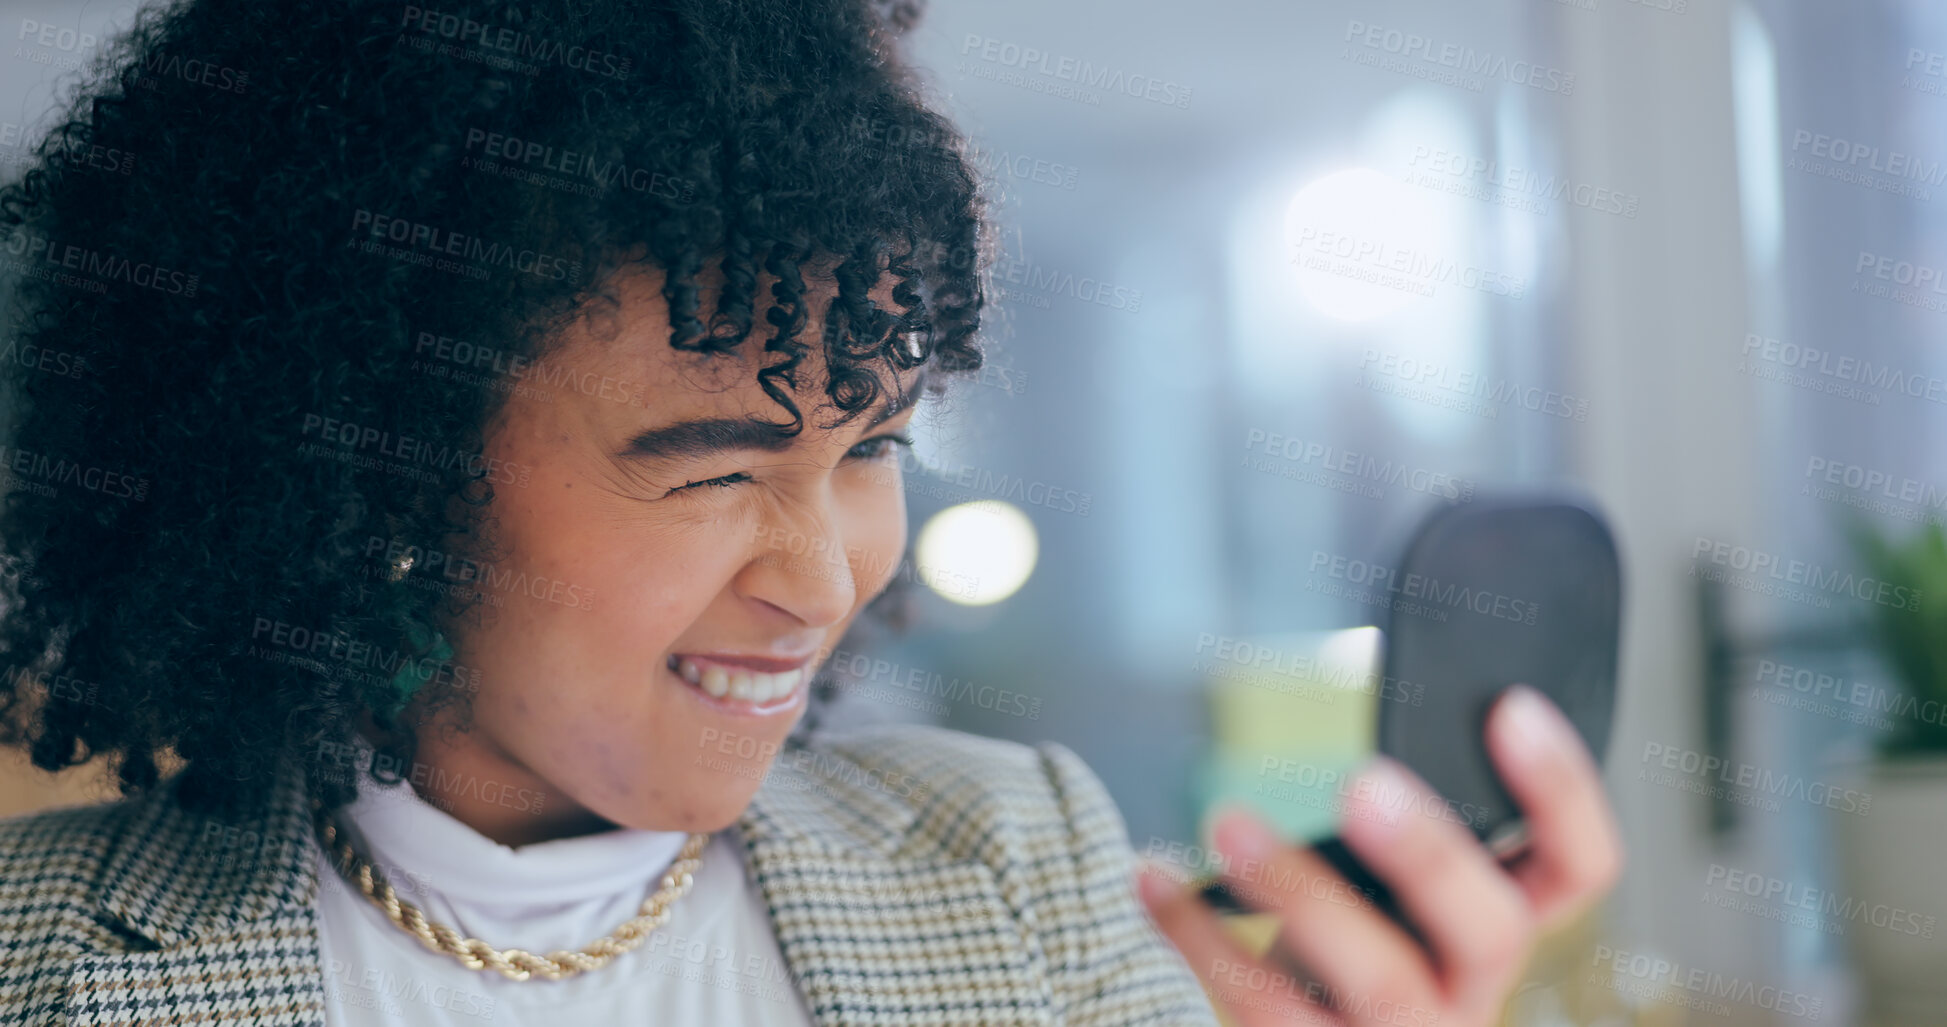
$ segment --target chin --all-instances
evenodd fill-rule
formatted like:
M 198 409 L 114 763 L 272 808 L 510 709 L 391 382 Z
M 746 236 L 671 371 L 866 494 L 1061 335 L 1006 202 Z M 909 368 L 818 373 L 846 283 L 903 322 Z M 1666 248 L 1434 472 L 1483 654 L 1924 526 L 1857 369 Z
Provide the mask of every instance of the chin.
M 657 796 L 661 802 L 619 812 L 625 816 L 609 816 L 611 820 L 621 826 L 649 830 L 712 833 L 733 825 L 744 812 L 770 766 L 768 761 L 746 765 L 740 761 L 735 772 L 716 772 L 696 767 L 684 768 L 691 772 L 678 776 L 682 783 L 673 794 Z
M 715 833 L 736 823 L 747 807 L 749 798 L 747 793 L 741 802 L 719 802 L 687 807 L 672 814 L 664 810 L 659 816 L 645 818 L 648 829 L 694 833 Z
M 742 805 L 709 811 L 698 815 L 694 820 L 677 829 L 688 832 L 707 833 L 715 833 L 731 826 L 737 822 L 747 808 L 747 802 Z

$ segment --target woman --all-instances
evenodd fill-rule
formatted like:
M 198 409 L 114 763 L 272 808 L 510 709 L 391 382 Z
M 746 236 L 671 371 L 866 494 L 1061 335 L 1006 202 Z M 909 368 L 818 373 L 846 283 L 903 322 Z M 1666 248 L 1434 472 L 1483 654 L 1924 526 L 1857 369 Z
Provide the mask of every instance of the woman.
M 1283 954 L 1246 955 L 1184 890 L 1150 877 L 1139 895 L 1124 826 L 1099 781 L 1072 753 L 908 726 L 795 736 L 820 662 L 898 577 L 907 534 L 895 453 L 920 401 L 979 364 L 983 214 L 959 135 L 918 101 L 896 43 L 916 11 L 843 0 L 767 4 L 324 0 L 197 0 L 143 12 L 1 202 L 17 284 L 10 379 L 4 692 L 10 738 L 50 771 L 107 754 L 125 799 L 0 826 L 0 1007 L 7 1023 L 1211 1023 L 1210 990 L 1240 1023 L 1372 1019 L 1380 1008 L 1450 1024 L 1490 1021 L 1542 922 L 1583 907 L 1614 880 L 1619 850 L 1589 759 L 1543 702 L 1504 702 L 1490 738 L 1536 829 L 1533 853 L 1511 871 L 1440 820 L 1351 818 L 1350 844 L 1395 886 L 1425 943 L 1357 903 L 1279 901 Z M 1310 876 L 1331 871 L 1233 817 L 1218 829 L 1226 851 Z

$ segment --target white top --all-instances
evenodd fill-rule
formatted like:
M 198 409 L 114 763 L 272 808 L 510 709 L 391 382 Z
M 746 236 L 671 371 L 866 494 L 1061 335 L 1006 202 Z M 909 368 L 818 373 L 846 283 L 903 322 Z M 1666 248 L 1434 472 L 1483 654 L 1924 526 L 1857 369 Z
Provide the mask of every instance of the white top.
M 758 889 L 746 872 L 735 826 L 715 834 L 704 852 L 690 892 L 673 903 L 670 919 L 635 949 L 597 970 L 556 982 L 537 976 L 517 982 L 490 970 L 471 970 L 395 925 L 318 851 L 320 935 L 325 981 L 325 1022 L 332 1027 L 399 1027 L 403 1025 L 718 1024 L 811 1026 L 812 1015 L 790 978 Z M 431 919 L 502 949 L 516 947 L 535 952 L 580 948 L 637 914 L 686 841 L 683 833 L 622 829 L 512 848 L 494 842 L 423 799 L 404 781 L 388 788 L 364 779 L 359 798 L 338 813 L 346 839 L 392 883 L 400 898 L 419 907 Z

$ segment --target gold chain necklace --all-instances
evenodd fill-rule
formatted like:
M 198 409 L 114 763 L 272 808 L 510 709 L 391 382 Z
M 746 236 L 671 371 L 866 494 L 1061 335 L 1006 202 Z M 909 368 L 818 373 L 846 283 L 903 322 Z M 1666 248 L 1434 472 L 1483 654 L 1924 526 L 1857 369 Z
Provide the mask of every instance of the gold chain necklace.
M 319 836 L 336 869 L 350 880 L 397 925 L 420 940 L 427 948 L 450 955 L 472 970 L 492 969 L 516 981 L 526 981 L 535 973 L 555 981 L 603 967 L 615 957 L 637 948 L 650 933 L 668 921 L 672 904 L 691 889 L 703 849 L 711 837 L 706 833 L 691 833 L 677 858 L 661 878 L 659 889 L 643 901 L 639 914 L 577 951 L 557 950 L 544 956 L 513 948 L 498 950 L 478 939 L 462 936 L 449 926 L 429 921 L 415 905 L 399 899 L 389 882 L 343 838 L 317 798 L 310 800 Z

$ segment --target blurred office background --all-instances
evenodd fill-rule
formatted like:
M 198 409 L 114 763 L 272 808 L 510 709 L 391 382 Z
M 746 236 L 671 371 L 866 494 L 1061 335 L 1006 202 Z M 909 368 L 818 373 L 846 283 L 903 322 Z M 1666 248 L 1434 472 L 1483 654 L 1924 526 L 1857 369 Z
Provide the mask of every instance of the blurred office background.
M 1626 596 L 1620 702 L 1606 769 L 1629 849 L 1628 875 L 1614 899 L 1541 952 L 1507 1017 L 1518 1024 L 1922 1023 L 1925 1015 L 1947 885 L 1916 872 L 1947 819 L 1945 757 L 1921 747 L 1883 754 L 1878 737 L 1942 714 L 1924 701 L 1880 710 L 1873 696 L 1926 695 L 1874 629 L 1887 604 L 1740 566 L 1752 553 L 1869 576 L 1841 526 L 1855 513 L 1902 542 L 1947 511 L 1947 283 L 1947 9 L 1927 0 L 1801 5 L 1778 0 L 1575 0 L 1149 3 L 936 0 L 911 40 L 932 94 L 973 137 L 1001 223 L 992 367 L 930 419 L 907 488 L 922 563 L 997 594 L 981 605 L 928 596 L 914 633 L 876 642 L 842 709 L 1073 747 L 1101 774 L 1121 806 L 1138 851 L 1196 839 L 1213 736 L 1212 638 L 1301 647 L 1312 634 L 1374 623 L 1374 607 L 1331 594 L 1333 560 L 1387 562 L 1419 514 L 1470 495 L 1539 489 L 1588 497 L 1605 510 L 1623 549 Z M 0 120 L 30 126 L 48 107 L 69 55 L 12 38 L 0 63 Z M 1823 789 L 1763 790 L 1660 768 L 1662 752 L 1701 754 Z M 36 20 L 99 35 L 128 5 L 13 2 L 6 31 Z M 20 770 L 7 779 L 9 812 L 87 794 Z M 935 513 L 984 499 L 1010 502 L 1031 530 L 984 509 L 935 523 Z M 1875 798 L 1864 815 L 1816 800 L 1846 788 Z

